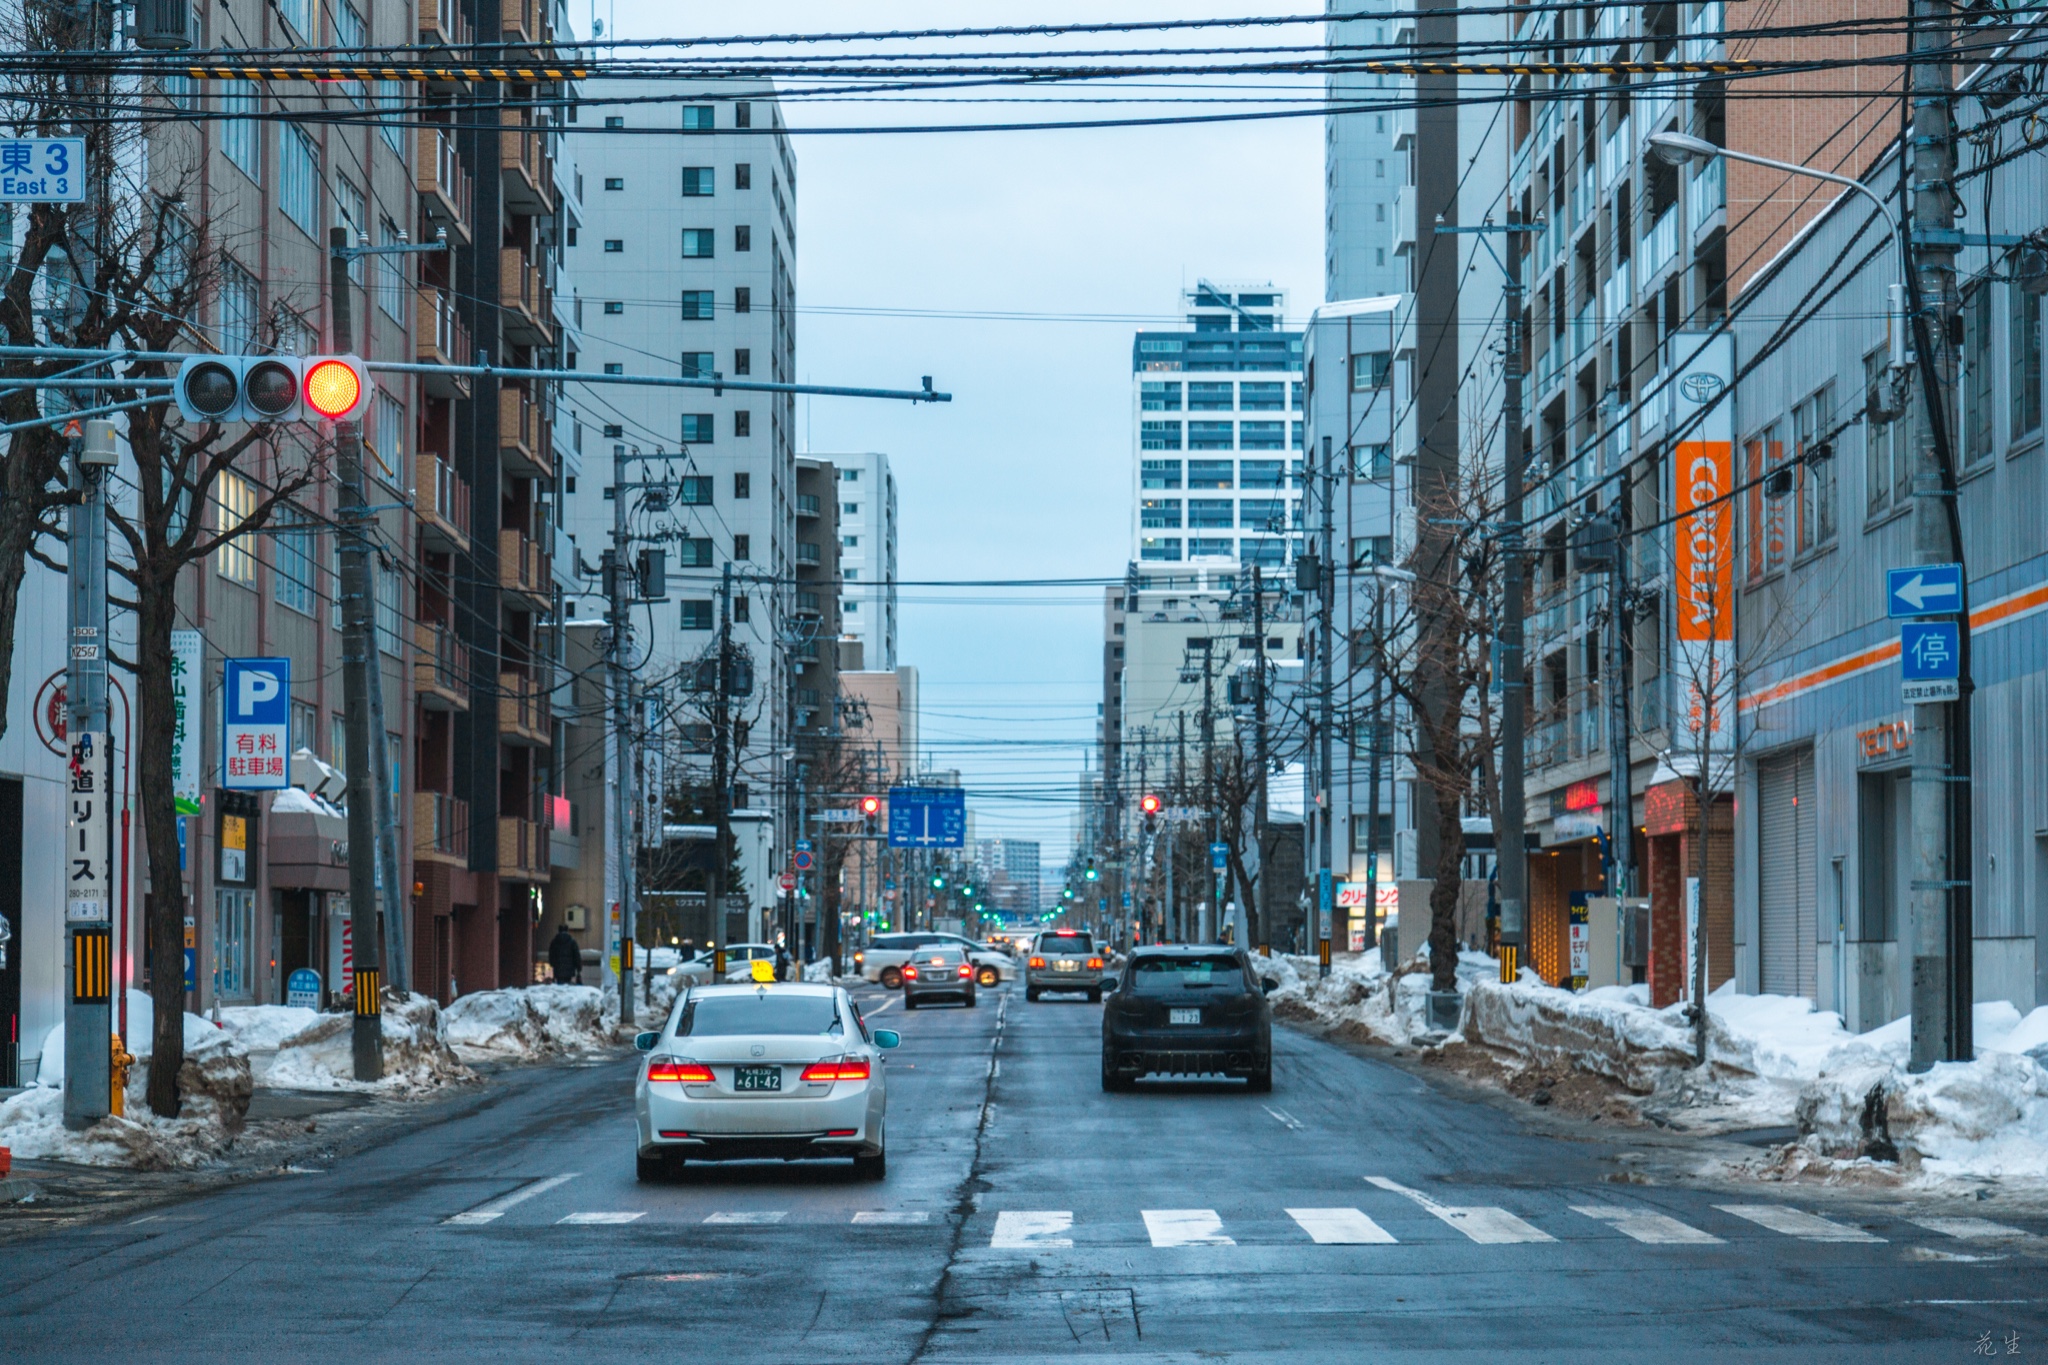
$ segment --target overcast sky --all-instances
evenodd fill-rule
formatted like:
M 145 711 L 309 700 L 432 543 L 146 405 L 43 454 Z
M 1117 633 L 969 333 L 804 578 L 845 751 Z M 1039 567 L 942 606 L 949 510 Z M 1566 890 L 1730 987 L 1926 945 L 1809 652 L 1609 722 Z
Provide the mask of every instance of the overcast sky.
M 1182 285 L 1199 277 L 1268 280 L 1290 291 L 1290 314 L 1300 317 L 1321 298 L 1322 120 L 1312 117 L 1237 124 L 1059 132 L 801 136 L 802 128 L 1155 113 L 1151 106 L 853 103 L 787 105 L 798 163 L 797 370 L 806 382 L 914 387 L 925 373 L 954 400 L 938 407 L 822 399 L 798 410 L 800 450 L 887 452 L 899 483 L 904 580 L 1120 576 L 1129 556 L 1132 320 L 1089 321 L 1075 315 L 1172 317 Z M 940 766 L 961 769 L 979 835 L 1039 839 L 1048 868 L 1066 859 L 1076 782 L 1092 742 L 1100 692 L 1101 590 L 971 590 L 904 587 L 899 660 L 921 671 L 924 747 Z M 609 35 L 632 39 L 681 35 L 685 15 L 701 35 L 1174 18 L 1305 11 L 1200 0 L 1118 0 L 1090 5 L 761 0 L 733 7 L 598 0 Z M 835 307 L 1050 315 L 1026 320 L 814 312 Z M 1317 27 L 1256 31 L 1282 41 L 1315 41 Z M 1179 45 L 1199 38 L 1145 35 L 1144 46 Z M 1088 46 L 1122 46 L 1133 39 L 1103 35 Z

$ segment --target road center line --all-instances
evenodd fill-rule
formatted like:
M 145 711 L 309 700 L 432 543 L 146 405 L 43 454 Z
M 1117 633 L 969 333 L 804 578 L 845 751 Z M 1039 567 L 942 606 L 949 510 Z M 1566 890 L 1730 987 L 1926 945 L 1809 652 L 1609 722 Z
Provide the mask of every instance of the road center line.
M 490 1222 L 500 1217 L 510 1209 L 523 1202 L 575 1179 L 581 1173 L 571 1172 L 539 1180 L 468 1211 L 457 1214 L 443 1221 L 451 1225 L 476 1225 Z

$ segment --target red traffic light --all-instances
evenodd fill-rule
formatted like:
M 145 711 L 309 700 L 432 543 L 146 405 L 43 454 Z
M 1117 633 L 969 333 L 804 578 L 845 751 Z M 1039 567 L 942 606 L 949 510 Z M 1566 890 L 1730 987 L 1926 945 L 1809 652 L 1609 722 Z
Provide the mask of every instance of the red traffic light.
M 1159 796 L 1152 794 L 1146 794 L 1141 797 L 1140 804 L 1141 812 L 1147 816 L 1155 815 L 1160 811 L 1162 803 Z
M 366 403 L 369 391 L 367 375 L 361 361 L 354 357 L 322 357 L 308 361 L 304 372 L 303 393 L 307 406 L 326 420 L 342 420 L 359 414 Z
M 860 810 L 863 816 L 874 816 L 878 814 L 881 808 L 881 799 L 876 796 L 863 796 L 860 801 Z

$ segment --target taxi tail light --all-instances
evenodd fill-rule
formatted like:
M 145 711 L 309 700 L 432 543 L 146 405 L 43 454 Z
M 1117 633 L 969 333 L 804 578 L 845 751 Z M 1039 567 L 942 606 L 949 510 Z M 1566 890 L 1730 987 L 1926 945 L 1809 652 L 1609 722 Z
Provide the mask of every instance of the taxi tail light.
M 971 966 L 963 964 L 958 970 L 958 976 L 963 979 L 971 976 L 973 970 Z
M 712 1070 L 703 1064 L 670 1057 L 650 1059 L 646 1079 L 651 1082 L 671 1082 L 691 1084 L 711 1084 L 716 1081 Z
M 1093 970 L 1101 970 L 1104 965 L 1104 959 L 1097 957 L 1091 957 L 1087 962 L 1088 969 Z
M 1029 959 L 1029 967 L 1033 969 L 1043 969 L 1045 966 L 1045 958 L 1038 956 L 1034 956 Z
M 907 980 L 914 980 L 918 978 L 918 971 L 916 967 L 907 964 L 900 968 L 902 977 Z
M 871 1070 L 870 1063 L 864 1059 L 838 1059 L 819 1062 L 806 1067 L 799 1078 L 804 1082 L 864 1081 L 870 1079 Z

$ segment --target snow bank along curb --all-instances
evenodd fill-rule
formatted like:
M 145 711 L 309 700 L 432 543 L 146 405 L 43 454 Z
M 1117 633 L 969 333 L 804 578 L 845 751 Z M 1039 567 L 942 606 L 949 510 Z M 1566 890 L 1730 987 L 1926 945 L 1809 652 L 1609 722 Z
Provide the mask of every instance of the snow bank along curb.
M 263 1076 L 266 1086 L 290 1089 L 353 1090 L 407 1096 L 477 1079 L 450 1048 L 439 1004 L 419 994 L 403 995 L 388 989 L 384 992 L 381 1022 L 383 1042 L 383 1077 L 374 1083 L 354 1080 L 352 1014 L 320 1014 L 310 1026 L 282 1041 Z
M 445 1035 L 457 1056 L 466 1060 L 537 1060 L 563 1054 L 593 1052 L 612 1046 L 619 1020 L 617 996 L 592 986 L 539 985 L 475 993 L 459 998 L 445 1010 Z

